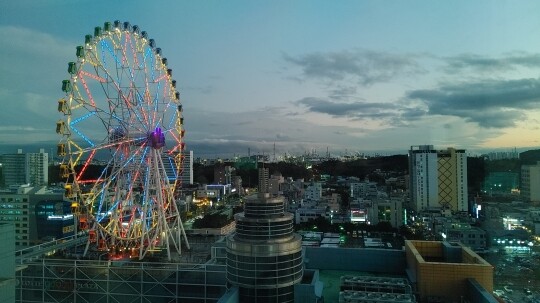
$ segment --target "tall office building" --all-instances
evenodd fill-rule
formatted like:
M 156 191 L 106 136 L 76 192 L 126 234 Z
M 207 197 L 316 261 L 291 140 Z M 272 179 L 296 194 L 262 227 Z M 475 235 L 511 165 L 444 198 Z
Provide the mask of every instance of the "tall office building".
M 268 193 L 270 193 L 270 195 L 274 196 L 278 195 L 282 193 L 281 188 L 281 184 L 283 184 L 285 179 L 284 178 L 279 172 L 275 172 L 269 177 L 268 184 Z
M 182 182 L 181 184 L 186 185 L 191 185 L 194 183 L 193 164 L 193 152 L 191 149 L 190 151 L 184 152 L 183 158 L 184 157 L 182 165 L 182 171 L 179 177 L 181 178 Z
M 45 153 L 44 149 L 40 149 L 40 153 L 27 153 L 25 157 L 25 176 L 26 182 L 34 186 L 48 186 L 48 163 L 49 165 L 48 153 Z
M 438 162 L 438 182 L 439 180 L 438 191 L 439 202 L 444 208 L 451 209 L 452 211 L 463 212 L 468 210 L 467 161 L 467 156 L 464 150 L 459 150 L 452 148 L 447 148 L 447 150 L 442 150 L 437 152 Z
M 225 165 L 227 166 L 216 166 L 214 169 L 214 184 L 232 184 L 232 177 L 234 174 L 235 168 L 231 166 Z
M 22 185 L 26 183 L 26 176 L 25 171 L 26 159 L 26 155 L 22 151 L 22 149 L 18 149 L 18 152 L 14 154 L 6 154 L 0 155 L 0 163 L 2 166 L 2 171 L 3 175 L 4 183 L 6 187 L 13 186 L 17 186 Z
M 275 303 L 288 302 L 294 302 L 294 285 L 301 281 L 303 273 L 303 261 L 301 241 L 301 237 L 294 233 L 293 218 L 292 214 L 284 211 L 285 198 L 281 197 L 270 198 L 268 194 L 261 193 L 248 197 L 244 201 L 244 212 L 235 215 L 236 225 L 236 232 L 227 237 L 227 282 L 239 287 L 239 302 L 271 302 Z
M 521 195 L 526 201 L 535 202 L 540 201 L 540 161 L 535 165 L 523 165 L 521 168 Z
M 432 145 L 421 145 L 419 146 L 411 146 L 409 153 L 410 195 L 412 205 L 415 211 L 420 211 L 428 209 L 449 209 L 456 212 L 467 211 L 468 207 L 467 192 L 467 157 L 464 150 L 457 150 L 453 148 L 449 148 L 445 150 L 435 150 Z
M 22 149 L 18 149 L 17 154 L 6 154 L 0 155 L 0 163 L 2 166 L 2 170 L 5 187 L 14 186 L 19 186 L 25 184 L 29 184 L 33 186 L 44 186 L 48 185 L 48 166 L 49 162 L 48 153 L 44 153 L 44 149 L 40 149 L 40 153 L 23 153 Z
M 193 151 L 189 151 L 182 154 L 182 162 L 179 169 L 181 170 L 177 171 L 177 166 L 175 162 L 175 158 L 179 153 L 174 153 L 171 155 L 165 153 L 161 156 L 165 171 L 169 179 L 170 183 L 174 182 L 178 178 L 181 182 L 180 184 L 183 186 L 193 184 Z
M 293 214 L 286 212 L 284 207 L 285 199 L 281 196 L 271 198 L 269 193 L 265 193 L 264 188 L 259 188 L 259 193 L 245 198 L 244 203 L 244 212 L 235 215 L 236 225 L 236 231 L 227 237 L 227 279 L 229 283 L 239 287 L 239 302 L 273 303 L 294 302 L 294 285 L 302 281 L 303 271 L 303 259 L 301 241 L 301 237 L 294 233 Z M 259 176 L 266 174 L 267 179 L 268 168 L 259 168 Z M 269 185 L 259 182 L 263 186 Z
M 268 193 L 269 187 L 269 169 L 267 168 L 261 167 L 263 168 L 259 168 L 258 173 L 258 188 L 260 193 Z

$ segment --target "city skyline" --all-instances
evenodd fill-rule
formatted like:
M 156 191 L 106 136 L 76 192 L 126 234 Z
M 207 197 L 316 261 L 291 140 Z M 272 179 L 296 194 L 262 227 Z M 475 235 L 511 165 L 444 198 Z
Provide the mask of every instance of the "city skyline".
M 53 145 L 60 139 L 53 129 L 60 116 L 56 109 L 57 100 L 62 97 L 61 81 L 68 78 L 67 63 L 75 60 L 75 47 L 84 43 L 84 37 L 106 21 L 122 20 L 139 25 L 161 47 L 178 83 L 184 108 L 187 148 L 195 150 L 195 156 L 246 154 L 249 147 L 252 153 L 272 154 L 274 143 L 279 154 L 317 150 L 319 154 L 345 152 L 406 152 L 410 145 L 431 144 L 438 148 L 451 146 L 471 151 L 537 147 L 540 133 L 540 77 L 540 21 L 535 14 L 540 8 L 540 3 L 532 1 L 501 1 L 494 5 L 489 1 L 411 2 L 349 1 L 332 2 L 320 1 L 232 1 L 130 2 L 80 1 L 75 5 L 68 1 L 59 0 L 36 3 L 31 1 L 1 3 L 0 34 L 6 43 L 0 51 L 2 75 L 0 83 L 0 99 L 3 105 L 0 144 L 22 148 L 28 145 Z

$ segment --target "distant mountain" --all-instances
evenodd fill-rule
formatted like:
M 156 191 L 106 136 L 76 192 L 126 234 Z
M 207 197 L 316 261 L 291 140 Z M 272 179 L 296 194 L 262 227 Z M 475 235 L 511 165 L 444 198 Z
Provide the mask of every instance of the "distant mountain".
M 37 143 L 23 144 L 0 144 L 0 154 L 8 154 L 17 153 L 18 149 L 22 149 L 22 153 L 34 153 L 38 152 L 43 148 L 47 154 L 52 152 L 56 154 L 56 148 L 57 142 L 35 142 Z

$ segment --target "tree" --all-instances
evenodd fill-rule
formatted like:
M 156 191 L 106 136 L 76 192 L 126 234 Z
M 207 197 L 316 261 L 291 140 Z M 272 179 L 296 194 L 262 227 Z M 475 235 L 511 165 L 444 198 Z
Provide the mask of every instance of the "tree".
M 228 224 L 232 221 L 227 215 L 219 213 L 214 213 L 216 214 L 208 214 L 206 215 L 202 218 L 196 219 L 193 224 L 194 229 L 195 228 L 220 228 Z

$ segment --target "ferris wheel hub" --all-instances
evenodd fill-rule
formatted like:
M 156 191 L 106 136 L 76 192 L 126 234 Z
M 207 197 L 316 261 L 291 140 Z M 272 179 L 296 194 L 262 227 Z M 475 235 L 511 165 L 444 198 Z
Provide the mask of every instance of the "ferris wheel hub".
M 151 147 L 155 149 L 159 149 L 165 146 L 165 136 L 162 131 L 160 127 L 156 127 L 154 131 L 150 133 L 148 137 L 148 141 Z

